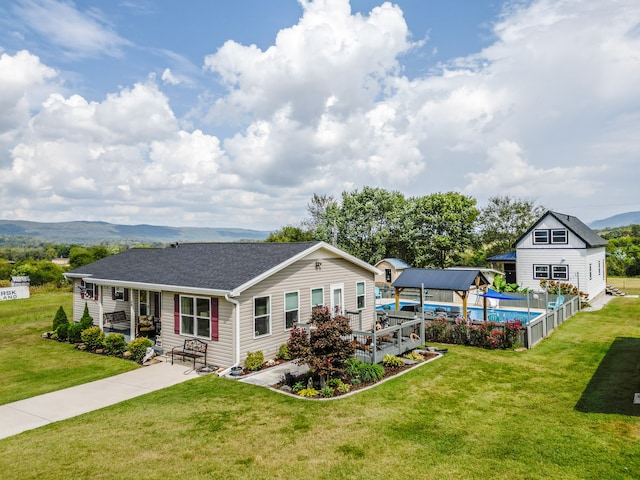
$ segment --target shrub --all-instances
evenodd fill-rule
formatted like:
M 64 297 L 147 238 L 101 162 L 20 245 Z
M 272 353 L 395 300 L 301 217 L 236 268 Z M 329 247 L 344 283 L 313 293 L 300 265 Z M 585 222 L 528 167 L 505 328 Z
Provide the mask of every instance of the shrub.
M 79 322 L 79 324 L 83 327 L 81 331 L 85 329 L 89 328 L 93 326 L 93 318 L 90 316 L 87 303 L 85 303 L 83 314 Z
M 133 340 L 127 345 L 127 349 L 131 354 L 131 359 L 137 362 L 141 362 L 144 357 L 146 353 L 147 348 L 152 347 L 152 341 L 148 338 L 144 337 L 140 337 Z
M 384 357 L 382 362 L 385 367 L 394 368 L 398 368 L 404 366 L 404 362 L 401 357 L 400 359 L 399 357 L 388 354 L 387 353 Z
M 127 350 L 127 346 L 125 338 L 123 334 L 115 333 L 110 333 L 105 336 L 104 341 L 105 354 L 114 356 L 121 355 Z
M 67 333 L 67 338 L 70 343 L 79 343 L 81 340 L 81 332 L 85 329 L 81 323 L 75 323 L 68 326 Z
M 247 352 L 247 357 L 245 361 L 245 366 L 247 370 L 252 371 L 256 371 L 262 368 L 264 361 L 264 356 L 262 351 L 257 351 L 253 352 Z
M 104 342 L 104 333 L 99 327 L 95 326 L 84 330 L 81 333 L 81 339 L 84 344 L 88 350 L 93 351 L 103 348 Z
M 62 323 L 57 326 L 57 327 L 55 331 L 56 339 L 60 341 L 66 341 L 68 338 L 68 328 L 71 326 L 67 323 Z
M 52 325 L 52 331 L 57 332 L 59 325 L 64 324 L 69 325 L 69 321 L 65 312 L 62 306 L 60 306 L 55 315 Z M 65 337 L 66 339 L 66 335 L 65 333 Z
M 383 377 L 385 372 L 383 366 L 376 364 L 370 364 L 362 363 L 359 370 L 359 378 L 365 383 L 371 383 L 379 381 Z
M 329 385 L 325 385 L 319 392 L 320 396 L 324 397 L 325 398 L 329 398 L 334 396 L 335 392 L 334 388 L 330 387 Z
M 340 385 L 344 383 L 343 382 L 341 379 L 336 378 L 332 378 L 327 381 L 327 385 L 331 387 L 336 388 Z
M 341 383 L 341 384 L 337 386 L 337 388 L 338 392 L 343 393 L 347 393 L 350 391 L 351 387 L 349 384 Z
M 292 390 L 294 393 L 298 393 L 302 390 L 304 389 L 304 383 L 300 381 L 298 381 L 292 386 Z
M 345 371 L 349 376 L 354 377 L 358 377 L 360 370 L 360 366 L 364 363 L 359 360 L 355 358 L 350 358 L 352 359 L 348 359 L 345 363 Z
M 310 346 L 309 337 L 304 329 L 295 327 L 290 331 L 290 337 L 287 342 L 287 350 L 290 358 L 295 359 L 303 357 L 308 354 Z
M 314 388 L 306 388 L 297 392 L 299 396 L 310 398 L 315 397 L 318 395 L 318 391 Z
M 290 360 L 290 357 L 287 344 L 281 344 L 278 350 L 277 357 L 277 358 L 283 360 Z
M 415 361 L 423 361 L 424 359 L 424 357 L 415 351 L 411 351 L 404 355 L 404 358 Z

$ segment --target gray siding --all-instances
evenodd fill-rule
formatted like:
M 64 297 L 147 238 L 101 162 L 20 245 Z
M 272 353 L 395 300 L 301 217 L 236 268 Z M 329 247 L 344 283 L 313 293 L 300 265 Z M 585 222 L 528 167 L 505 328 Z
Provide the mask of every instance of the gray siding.
M 363 329 L 369 329 L 373 327 L 375 319 L 374 274 L 343 259 L 335 258 L 309 258 L 301 260 L 245 291 L 239 299 L 241 303 L 241 326 L 240 330 L 241 352 L 241 364 L 245 360 L 247 352 L 261 350 L 266 359 L 273 358 L 276 354 L 279 347 L 289 339 L 289 330 L 285 328 L 284 297 L 285 292 L 299 291 L 300 311 L 299 318 L 301 322 L 307 322 L 311 313 L 311 289 L 323 287 L 325 293 L 324 297 L 326 305 L 330 304 L 330 289 L 332 284 L 344 284 L 344 310 L 356 311 L 356 282 L 365 280 L 365 308 L 363 312 Z M 254 336 L 253 299 L 262 296 L 271 296 L 271 333 L 257 338 Z M 316 269 L 316 260 L 322 261 L 320 270 Z

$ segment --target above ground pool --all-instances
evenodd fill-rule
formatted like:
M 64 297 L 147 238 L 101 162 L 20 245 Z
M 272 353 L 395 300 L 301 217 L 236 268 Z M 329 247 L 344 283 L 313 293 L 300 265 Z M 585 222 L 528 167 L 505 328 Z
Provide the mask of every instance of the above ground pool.
M 487 308 L 487 319 L 491 321 L 502 322 L 519 320 L 525 323 L 536 318 L 544 312 L 537 310 L 532 310 L 528 313 L 527 310 L 512 310 L 500 308 Z M 462 307 L 458 305 L 437 304 L 431 303 L 425 303 L 423 307 L 426 314 L 436 314 L 442 312 L 447 314 L 447 316 L 454 316 L 462 314 Z M 483 321 L 483 308 L 475 306 L 467 306 L 467 317 L 472 320 L 476 320 Z M 400 302 L 400 309 L 406 311 L 417 311 L 418 304 L 414 302 Z M 382 310 L 395 311 L 395 302 L 376 306 L 376 310 Z

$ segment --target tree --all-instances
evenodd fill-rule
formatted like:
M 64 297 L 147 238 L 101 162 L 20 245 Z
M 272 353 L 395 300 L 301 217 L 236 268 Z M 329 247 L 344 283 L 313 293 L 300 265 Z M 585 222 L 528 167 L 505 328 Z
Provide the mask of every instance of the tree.
M 487 256 L 505 253 L 512 249 L 515 242 L 545 211 L 544 207 L 535 205 L 535 201 L 515 198 L 506 195 L 490 197 L 488 205 L 481 210 L 477 223 L 481 240 L 486 250 Z
M 311 232 L 305 231 L 298 227 L 290 226 L 286 226 L 282 228 L 271 233 L 264 242 L 302 242 L 311 241 L 315 240 L 314 236 Z
M 352 332 L 348 319 L 340 314 L 332 317 L 328 307 L 315 308 L 309 322 L 314 328 L 310 329 L 309 343 L 297 341 L 296 344 L 302 348 L 296 348 L 297 357 L 296 362 L 300 364 L 306 364 L 314 375 L 320 376 L 322 382 L 330 378 L 336 373 L 343 372 L 346 360 L 352 357 L 355 351 L 354 345 L 347 338 Z M 297 334 L 297 328 L 291 334 Z
M 360 192 L 356 190 L 352 193 L 342 192 L 342 204 L 339 208 L 327 209 L 327 218 L 334 217 L 337 233 L 338 246 L 355 256 L 369 263 L 375 263 L 388 255 L 389 247 L 400 234 L 401 221 L 406 209 L 406 200 L 400 192 L 389 192 L 380 188 L 364 187 Z
M 16 276 L 29 276 L 31 286 L 38 286 L 50 283 L 54 283 L 59 284 L 64 282 L 63 271 L 59 266 L 54 264 L 49 260 L 42 260 L 38 261 L 28 260 L 18 263 L 12 270 L 11 275 Z
M 405 232 L 410 248 L 409 258 L 404 258 L 415 267 L 424 267 L 431 266 L 439 268 L 444 268 L 455 263 L 466 249 L 472 246 L 474 237 L 473 228 L 478 212 L 475 199 L 455 192 L 448 192 L 429 195 L 410 199 L 407 215 L 412 223 L 411 230 Z

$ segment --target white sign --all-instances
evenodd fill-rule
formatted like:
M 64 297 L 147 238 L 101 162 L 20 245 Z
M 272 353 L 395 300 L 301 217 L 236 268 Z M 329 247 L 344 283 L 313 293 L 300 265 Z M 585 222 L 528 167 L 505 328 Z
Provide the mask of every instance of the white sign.
M 30 297 L 29 288 L 28 286 L 15 286 L 17 287 L 0 288 L 0 301 L 19 299 L 25 299 Z

